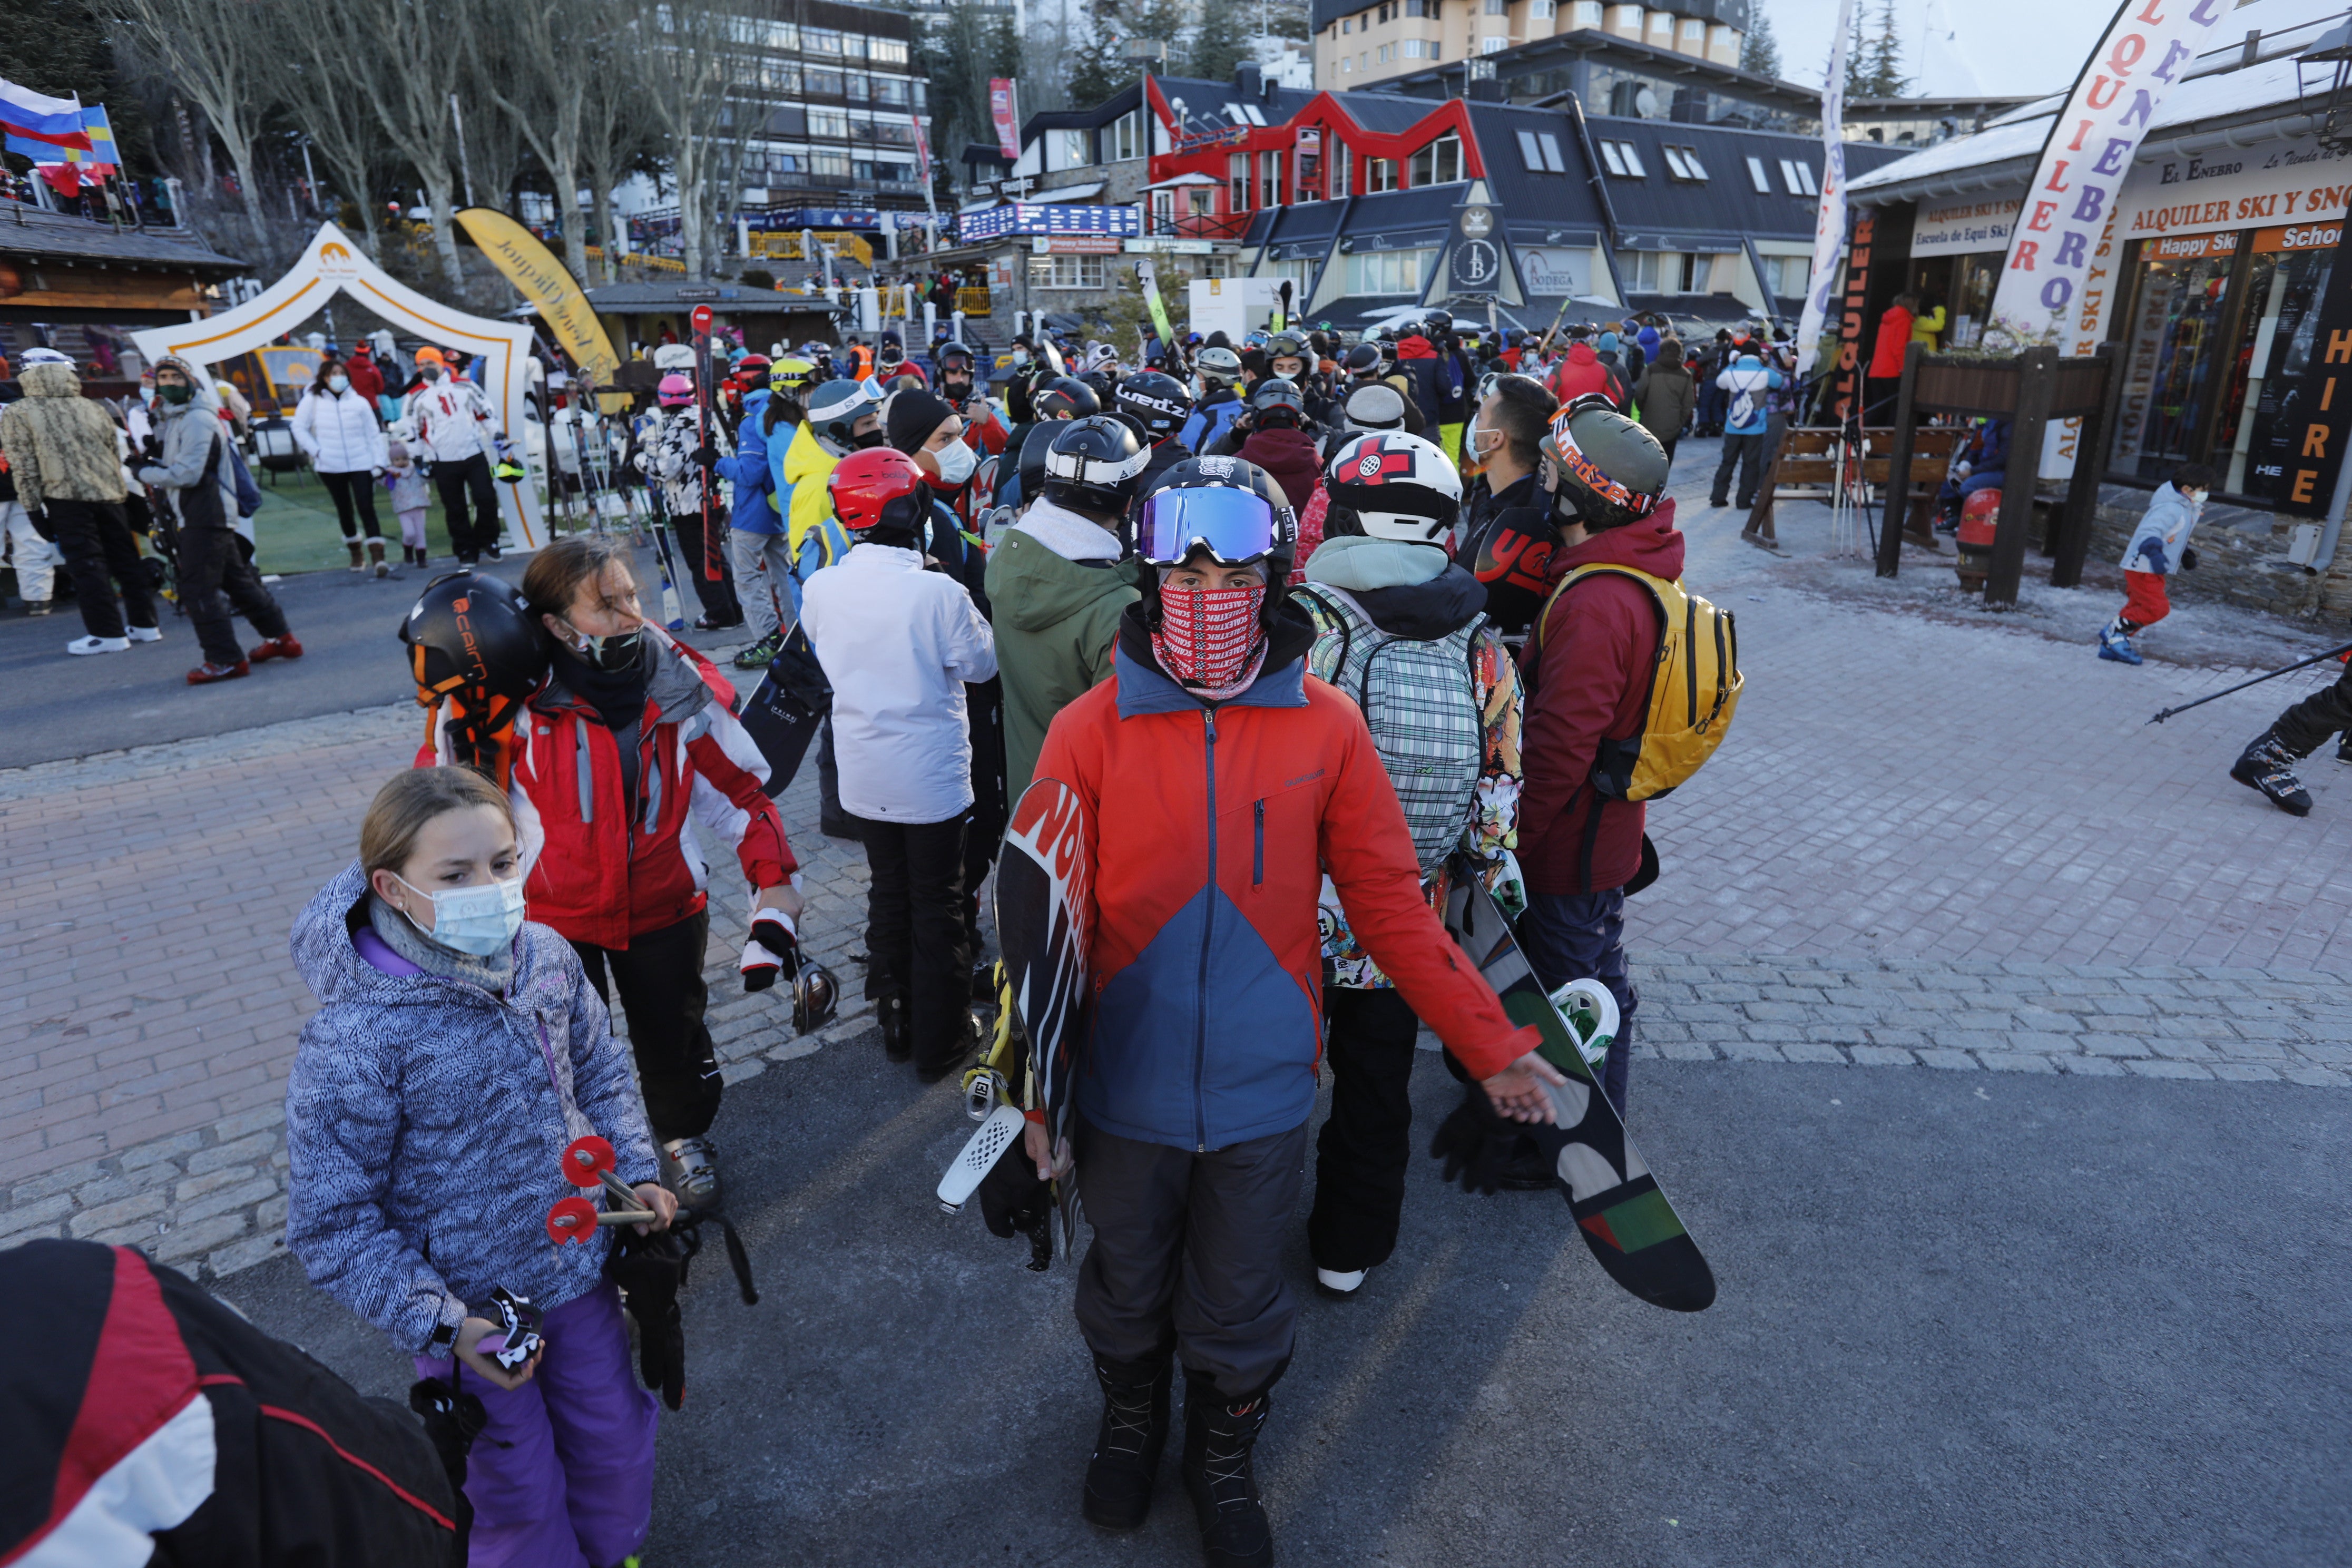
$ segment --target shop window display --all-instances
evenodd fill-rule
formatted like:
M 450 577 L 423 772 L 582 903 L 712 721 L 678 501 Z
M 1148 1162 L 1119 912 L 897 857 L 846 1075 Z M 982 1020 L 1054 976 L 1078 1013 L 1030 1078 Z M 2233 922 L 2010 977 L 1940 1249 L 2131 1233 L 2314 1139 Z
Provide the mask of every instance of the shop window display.
M 2165 243 L 2171 249 L 2198 253 L 2158 257 L 2147 262 L 2126 335 L 2126 367 L 2113 468 L 2145 482 L 2162 482 L 2182 462 L 2200 459 L 2213 398 L 2225 388 L 2216 363 L 2228 350 L 2220 342 L 2239 236 L 2221 234 Z
M 2278 502 L 2289 501 L 2290 466 L 2297 438 L 2306 425 L 2305 374 L 2314 353 L 2316 324 L 2334 256 L 2333 248 L 2284 249 L 2284 246 L 2315 232 L 2306 228 L 2263 231 L 2256 236 L 2248 295 L 2248 321 L 2233 366 L 2234 437 L 2223 481 L 2223 490 Z

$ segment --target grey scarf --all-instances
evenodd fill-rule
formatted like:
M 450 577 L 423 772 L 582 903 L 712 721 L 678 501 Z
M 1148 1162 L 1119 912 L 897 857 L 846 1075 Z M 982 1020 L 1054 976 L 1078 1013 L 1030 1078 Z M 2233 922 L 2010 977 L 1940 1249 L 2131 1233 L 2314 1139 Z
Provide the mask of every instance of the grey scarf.
M 405 915 L 372 891 L 368 897 L 368 917 L 372 929 L 394 952 L 431 975 L 477 986 L 495 995 L 503 996 L 513 976 L 514 958 L 511 945 L 486 958 L 461 952 L 437 942 L 417 928 Z

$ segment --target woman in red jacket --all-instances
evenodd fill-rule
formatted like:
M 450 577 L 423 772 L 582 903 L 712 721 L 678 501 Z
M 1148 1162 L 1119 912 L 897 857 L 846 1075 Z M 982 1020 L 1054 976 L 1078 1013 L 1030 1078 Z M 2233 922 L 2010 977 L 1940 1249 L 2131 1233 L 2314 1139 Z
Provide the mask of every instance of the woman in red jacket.
M 1865 416 L 1892 416 L 1892 401 L 1899 392 L 1899 383 L 1918 304 L 1916 297 L 1908 293 L 1897 296 L 1883 314 L 1866 374 L 1874 384 L 1865 401 L 1869 412 Z
M 709 1029 L 703 965 L 709 933 L 705 859 L 683 829 L 691 813 L 705 840 L 732 847 L 748 886 L 753 924 L 743 968 L 749 988 L 766 984 L 794 945 L 802 900 L 793 884 L 797 867 L 773 802 L 763 794 L 768 764 L 732 711 L 733 691 L 713 665 L 643 618 L 627 556 L 605 535 L 580 535 L 556 541 L 533 558 L 521 590 L 551 644 L 551 668 L 515 723 L 510 795 L 530 868 L 524 888 L 530 916 L 571 941 L 601 997 L 618 990 L 652 1129 L 667 1157 L 666 1173 L 682 1201 L 706 1206 L 719 1195 L 715 1149 L 708 1136 L 723 1089 Z M 438 761 L 455 761 L 445 731 Z

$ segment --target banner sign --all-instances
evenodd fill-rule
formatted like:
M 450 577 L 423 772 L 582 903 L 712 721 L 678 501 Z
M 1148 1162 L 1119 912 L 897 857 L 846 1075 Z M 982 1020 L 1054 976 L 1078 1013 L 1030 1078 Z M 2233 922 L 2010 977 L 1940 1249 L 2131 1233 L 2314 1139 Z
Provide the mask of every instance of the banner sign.
M 997 138 L 999 152 L 1006 161 L 1017 163 L 1021 154 L 1015 80 L 1010 79 L 989 79 L 989 100 L 991 118 Z
M 1136 276 L 1160 341 L 1166 351 L 1172 353 L 1176 351 L 1176 337 L 1159 287 L 1155 263 L 1148 258 L 1136 263 Z
M 2315 219 L 2331 222 L 2352 197 L 2352 154 L 2323 148 L 2309 135 L 2242 149 L 2221 148 L 2197 155 L 2168 157 L 2135 166 L 2125 186 L 2117 212 L 2118 237 L 2123 240 Z
M 2006 251 L 2021 205 L 2021 196 L 2006 196 L 1990 200 L 1969 198 L 1920 204 L 1916 213 L 1910 252 L 1914 258 Z
M 912 129 L 919 166 L 919 176 L 927 192 L 931 188 L 931 161 L 928 145 L 927 132 L 920 116 L 910 112 L 908 118 Z
M 1116 237 L 1140 236 L 1142 226 L 1139 211 L 1132 205 L 1026 203 L 1007 203 L 958 218 L 958 240 L 966 243 L 1009 235 L 1105 235 Z
M 466 207 L 454 214 L 457 221 L 481 251 L 535 308 L 550 333 L 601 392 L 612 390 L 619 367 L 618 356 L 583 290 L 562 262 L 536 237 L 513 218 L 493 208 Z
M 2113 216 L 2137 151 L 2167 95 L 2231 7 L 2231 0 L 2126 0 L 2093 51 L 2053 127 L 2032 180 L 1990 313 L 1993 329 L 2023 344 L 2057 342 L 2072 322 L 2098 245 Z
M 1813 369 L 1831 313 L 1847 221 L 1846 184 L 1842 122 L 1847 46 L 1852 30 L 1853 0 L 1842 0 L 1823 87 L 1822 121 L 1824 155 L 1809 290 L 1799 322 L 1796 374 L 1801 382 Z

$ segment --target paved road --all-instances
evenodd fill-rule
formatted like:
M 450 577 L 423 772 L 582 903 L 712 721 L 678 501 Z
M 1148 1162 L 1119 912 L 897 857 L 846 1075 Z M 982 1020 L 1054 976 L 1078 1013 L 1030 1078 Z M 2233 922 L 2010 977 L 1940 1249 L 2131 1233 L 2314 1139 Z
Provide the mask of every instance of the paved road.
M 2270 1086 L 1644 1062 L 1633 1085 L 1636 1130 L 1718 1270 L 1719 1304 L 1688 1319 L 1644 1307 L 1606 1282 L 1549 1195 L 1465 1198 L 1417 1161 L 1402 1249 L 1352 1303 L 1307 1302 L 1297 1363 L 1276 1394 L 1262 1470 L 1286 1563 L 2032 1565 L 2341 1563 L 2352 1511 L 2339 1461 L 2352 1433 L 2344 1281 L 2352 1267 L 2352 1096 Z M 652 1561 L 670 1564 L 1197 1563 L 1197 1544 L 1170 1461 L 1160 1505 L 1139 1541 L 1097 1537 L 1074 1507 L 1097 1403 L 1069 1313 L 1071 1269 L 1034 1276 L 971 1215 L 940 1215 L 928 1190 L 968 1131 L 950 1096 L 884 1066 L 872 1034 L 737 1087 L 728 1120 L 775 1131 L 727 1150 L 764 1301 L 743 1309 L 714 1258 L 698 1268 L 688 1306 L 688 1408 L 664 1423 Z M 403 1363 L 281 1258 L 220 1286 L 242 1309 L 377 1393 L 404 1388 Z M 1424 1128 L 1455 1091 L 1428 1058 L 1415 1079 Z M 1301 1237 L 1290 1262 L 1295 1283 L 1312 1279 Z

